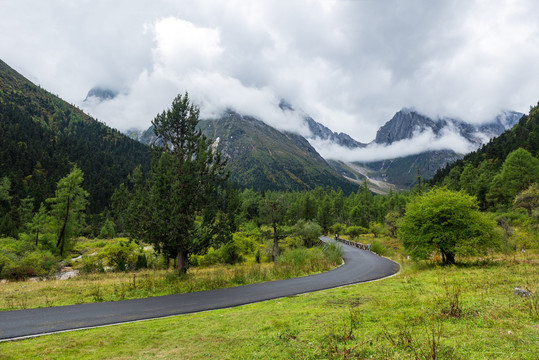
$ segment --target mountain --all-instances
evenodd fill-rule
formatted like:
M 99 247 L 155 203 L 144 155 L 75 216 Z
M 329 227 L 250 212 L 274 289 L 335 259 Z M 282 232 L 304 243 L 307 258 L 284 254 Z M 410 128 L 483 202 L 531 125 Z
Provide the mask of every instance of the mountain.
M 230 172 L 230 177 L 232 181 L 240 186 L 257 190 L 278 190 L 289 191 L 313 189 L 317 186 L 325 187 L 340 188 L 346 193 L 357 190 L 357 186 L 343 177 L 333 169 L 329 165 L 316 151 L 305 138 L 299 135 L 287 132 L 282 132 L 251 116 L 245 116 L 230 110 L 217 119 L 202 119 L 199 123 L 199 127 L 205 135 L 215 140 L 214 144 L 227 160 L 227 168 Z M 143 132 L 130 131 L 130 135 L 149 145 L 153 140 L 153 130 L 151 127 Z
M 367 145 L 362 143 L 355 140 L 347 134 L 343 133 L 338 133 L 334 132 L 322 124 L 316 121 L 306 113 L 301 112 L 301 116 L 311 132 L 311 136 L 306 137 L 309 140 L 313 140 L 318 139 L 323 140 L 327 140 L 342 146 L 350 148 L 359 148 L 364 147 Z M 296 112 L 292 105 L 285 101 L 286 100 L 281 100 L 279 106 L 282 111 Z
M 84 100 L 85 102 L 91 100 L 89 99 L 94 98 L 98 101 L 102 101 L 109 100 L 115 98 L 118 94 L 118 92 L 107 88 L 99 87 L 94 87 L 88 91 L 86 98 Z
M 489 123 L 477 126 L 455 119 L 447 118 L 432 119 L 413 110 L 403 109 L 395 114 L 392 118 L 378 130 L 373 143 L 380 145 L 390 145 L 401 140 L 412 139 L 416 134 L 426 131 L 431 131 L 435 137 L 441 137 L 446 130 L 456 133 L 466 140 L 476 148 L 487 142 L 491 138 L 499 135 L 504 131 L 511 128 L 524 114 L 512 111 L 504 111 Z M 451 150 L 439 150 L 437 151 L 428 151 L 415 155 L 366 163 L 343 164 L 339 166 L 359 167 L 363 169 L 361 175 L 368 177 L 371 182 L 375 181 L 392 184 L 397 188 L 411 188 L 417 181 L 419 175 L 424 179 L 431 179 L 436 172 L 447 164 L 462 158 L 465 154 L 459 154 Z
M 477 146 L 481 145 L 486 140 L 499 135 L 504 131 L 514 126 L 524 114 L 512 111 L 505 111 L 496 117 L 492 122 L 478 126 L 471 125 L 460 120 L 448 118 L 440 118 L 434 120 L 413 110 L 403 109 L 395 114 L 392 119 L 382 126 L 377 132 L 374 142 L 378 144 L 389 145 L 394 142 L 406 139 L 412 139 L 416 133 L 428 130 L 432 131 L 435 136 L 440 136 L 443 129 L 449 128 L 456 132 L 471 143 Z
M 149 169 L 151 157 L 147 146 L 133 140 L 87 115 L 77 108 L 34 84 L 0 60 L 0 177 L 9 177 L 11 184 L 11 194 L 14 198 L 14 203 L 27 196 L 34 198 L 34 206 L 38 207 L 44 199 L 53 196 L 58 180 L 68 174 L 73 164 L 77 164 L 84 173 L 84 187 L 90 194 L 90 211 L 95 214 L 105 209 L 114 190 L 137 165 L 142 165 L 143 169 Z
M 347 134 L 343 133 L 335 133 L 325 126 L 317 122 L 309 116 L 305 116 L 304 119 L 308 126 L 312 134 L 308 139 L 310 140 L 315 139 L 328 140 L 341 146 L 346 147 L 351 149 L 356 148 L 361 148 L 367 145 L 355 140 Z
M 276 132 L 287 137 L 279 148 L 298 154 L 298 150 L 283 144 L 292 140 L 292 136 L 296 136 L 296 144 L 301 143 L 300 149 L 310 148 L 309 153 L 316 153 L 316 163 L 321 164 L 321 158 L 307 141 L 319 139 L 329 141 L 350 149 L 361 148 L 368 146 L 355 140 L 345 133 L 335 133 L 302 111 L 297 113 L 308 126 L 312 135 L 305 137 L 280 132 L 260 122 L 256 131 L 244 131 L 243 127 L 251 129 L 254 122 L 259 120 L 229 111 L 217 123 L 214 119 L 212 130 L 203 129 L 209 137 L 220 138 L 219 147 L 230 159 L 233 179 L 242 185 L 259 189 L 275 188 L 275 181 L 268 181 L 270 169 L 274 168 L 281 173 L 283 158 L 274 158 L 271 162 L 265 160 L 259 164 L 253 161 L 255 154 L 249 153 L 250 146 L 241 146 L 246 141 L 257 145 L 265 142 L 272 143 L 276 139 L 265 139 Z M 417 181 L 419 175 L 424 179 L 429 179 L 442 167 L 461 158 L 465 154 L 458 154 L 451 150 L 427 151 L 427 152 L 405 157 L 367 163 L 330 160 L 324 161 L 324 166 L 328 165 L 333 169 L 332 173 L 357 184 L 362 183 L 367 177 L 371 191 L 385 194 L 390 188 L 401 189 L 411 188 Z M 404 109 L 396 113 L 394 117 L 378 130 L 376 137 L 371 144 L 387 146 L 402 140 L 409 139 L 424 131 L 430 131 L 436 137 L 443 136 L 448 130 L 457 133 L 476 147 L 513 125 L 522 114 L 514 112 L 504 112 L 490 123 L 479 126 L 474 126 L 459 120 L 447 118 L 434 120 L 413 110 Z M 126 132 L 131 137 L 147 144 L 152 143 L 154 131 L 150 128 L 143 132 L 132 129 Z M 280 189 L 299 189 L 294 182 L 284 181 L 285 177 L 280 180 Z M 292 106 L 284 100 L 278 105 L 282 111 L 297 112 Z M 228 128 L 239 128 L 232 132 L 221 125 L 228 122 Z M 318 179 L 312 185 L 318 185 L 324 183 Z M 311 185 L 299 176 L 300 182 Z M 274 146 L 266 149 L 273 150 Z

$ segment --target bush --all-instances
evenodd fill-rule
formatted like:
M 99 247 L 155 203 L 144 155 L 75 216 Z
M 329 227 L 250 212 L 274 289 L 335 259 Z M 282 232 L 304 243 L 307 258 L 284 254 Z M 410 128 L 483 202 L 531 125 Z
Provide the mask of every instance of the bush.
M 342 246 L 339 242 L 332 240 L 327 242 L 323 249 L 327 259 L 332 262 L 337 264 L 342 262 Z
M 219 248 L 220 258 L 223 263 L 229 264 L 234 265 L 232 264 L 240 263 L 244 261 L 244 259 L 241 254 L 241 251 L 236 241 L 232 241 L 225 244 Z
M 346 234 L 353 238 L 354 238 L 360 235 L 361 234 L 365 234 L 369 233 L 369 230 L 363 227 L 359 226 L 351 226 L 346 229 Z
M 283 242 L 290 248 L 296 248 L 304 246 L 304 241 L 299 237 L 295 237 L 287 237 L 283 239 Z
M 336 223 L 334 225 L 330 226 L 329 231 L 330 229 L 331 234 L 338 234 L 345 233 L 346 229 L 346 224 Z
M 114 238 L 116 236 L 115 225 L 113 221 L 109 219 L 107 219 L 104 224 L 100 231 L 99 236 L 99 238 L 104 239 Z
M 380 242 L 378 240 L 374 239 L 371 243 L 370 250 L 375 253 L 381 256 L 385 256 L 386 255 L 388 251 L 385 245 L 384 245 Z
M 25 241 L 23 235 L 23 239 L 7 238 L 0 239 L 0 278 L 7 278 L 19 280 L 30 277 L 47 275 L 55 269 L 57 261 L 53 254 L 50 251 L 37 249 L 34 245 Z
M 80 269 L 80 272 L 85 274 L 94 273 L 101 273 L 105 272 L 105 270 L 102 258 L 100 256 L 96 255 L 91 256 L 83 255 L 82 260 L 82 265 Z
M 295 233 L 300 237 L 302 241 L 304 246 L 309 247 L 315 246 L 318 242 L 319 238 L 322 234 L 322 229 L 320 225 L 316 222 L 312 221 L 299 220 L 295 226 Z
M 370 232 L 375 236 L 373 237 L 378 237 L 379 235 L 383 235 L 385 232 L 385 228 L 382 224 L 377 222 L 373 222 L 370 226 Z
M 106 245 L 104 249 L 100 252 L 100 256 L 105 259 L 108 265 L 115 267 L 119 271 L 124 271 L 135 268 L 135 263 L 136 265 L 138 255 L 137 253 L 138 245 L 134 242 L 124 238 L 119 238 L 116 242 Z

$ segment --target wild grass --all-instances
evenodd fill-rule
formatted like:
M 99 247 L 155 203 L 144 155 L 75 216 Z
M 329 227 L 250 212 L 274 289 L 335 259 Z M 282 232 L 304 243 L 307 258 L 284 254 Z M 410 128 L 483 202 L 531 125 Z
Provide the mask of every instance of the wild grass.
M 189 269 L 187 274 L 179 276 L 173 270 L 143 270 L 135 272 L 117 272 L 85 274 L 67 280 L 19 281 L 0 283 L 0 311 L 84 303 L 121 300 L 208 290 L 219 288 L 236 286 L 301 276 L 326 271 L 340 264 L 340 256 L 336 262 L 335 254 L 326 255 L 327 251 L 317 248 L 299 248 L 289 250 L 283 253 L 276 264 L 270 263 L 254 263 L 231 265 L 218 265 L 207 267 Z
M 495 255 L 488 261 L 477 259 L 466 259 L 453 266 L 440 266 L 434 263 L 419 264 L 403 261 L 401 271 L 397 276 L 379 281 L 268 301 L 234 308 L 102 328 L 53 335 L 21 341 L 0 344 L 0 358 L 11 359 L 56 358 L 61 359 L 77 358 L 82 359 L 106 358 L 111 359 L 166 359 L 180 357 L 184 359 L 475 359 L 536 359 L 539 352 L 539 315 L 534 310 L 539 289 L 539 255 L 518 253 L 510 256 Z M 520 297 L 513 294 L 514 287 L 524 288 L 534 293 L 534 297 Z

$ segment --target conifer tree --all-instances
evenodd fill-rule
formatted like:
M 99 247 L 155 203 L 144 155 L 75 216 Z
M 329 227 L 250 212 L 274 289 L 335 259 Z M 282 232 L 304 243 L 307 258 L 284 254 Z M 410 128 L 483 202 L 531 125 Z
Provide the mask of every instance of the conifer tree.
M 136 212 L 146 212 L 141 218 L 139 237 L 151 243 L 169 258 L 175 258 L 178 272 L 187 271 L 189 254 L 203 253 L 218 237 L 219 227 L 217 215 L 216 187 L 227 177 L 224 170 L 225 162 L 221 160 L 221 154 L 212 145 L 213 141 L 205 136 L 197 127 L 199 120 L 199 108 L 191 103 L 186 92 L 183 96 L 179 95 L 173 100 L 171 108 L 156 116 L 152 123 L 156 139 L 153 145 L 154 156 L 148 189 L 149 195 L 144 199 L 139 199 Z
M 59 250 L 61 256 L 62 256 L 67 243 L 71 240 L 76 230 L 82 223 L 84 219 L 84 211 L 87 205 L 88 192 L 82 188 L 83 174 L 81 170 L 75 165 L 73 169 L 66 177 L 59 180 L 55 194 L 55 197 L 47 199 L 47 202 L 51 204 L 51 209 L 50 213 L 52 217 L 57 236 L 56 246 Z

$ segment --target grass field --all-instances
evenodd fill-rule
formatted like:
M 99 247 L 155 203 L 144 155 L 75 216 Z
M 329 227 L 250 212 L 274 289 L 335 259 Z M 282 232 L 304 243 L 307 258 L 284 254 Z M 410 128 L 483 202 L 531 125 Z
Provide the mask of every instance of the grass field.
M 234 265 L 218 265 L 206 267 L 194 267 L 180 277 L 172 270 L 142 270 L 135 272 L 116 272 L 87 274 L 64 280 L 51 279 L 43 281 L 13 281 L 0 284 L 0 311 L 107 301 L 113 301 L 191 292 L 243 285 L 302 276 L 327 271 L 339 265 L 341 261 L 338 250 L 331 251 L 331 247 L 306 249 L 304 248 L 292 249 L 282 254 L 277 263 L 256 263 L 252 262 Z
M 442 267 L 431 264 L 418 265 L 404 261 L 401 272 L 394 277 L 378 281 L 227 309 L 59 334 L 13 342 L 0 343 L 0 359 L 87 359 L 167 359 L 171 358 L 194 359 L 344 359 L 354 358 L 401 359 L 536 359 L 539 352 L 539 309 L 537 293 L 539 289 L 539 257 L 536 253 L 518 254 L 511 256 L 502 256 L 486 261 L 471 259 L 456 266 Z M 535 296 L 522 298 L 513 294 L 514 287 L 525 288 L 533 292 Z

